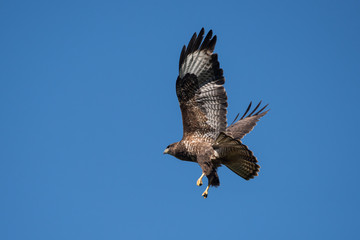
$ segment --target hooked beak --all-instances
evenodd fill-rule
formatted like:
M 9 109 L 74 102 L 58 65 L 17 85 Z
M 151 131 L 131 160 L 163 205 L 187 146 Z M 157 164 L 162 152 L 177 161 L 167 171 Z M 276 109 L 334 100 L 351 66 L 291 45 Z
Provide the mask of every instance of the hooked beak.
M 164 150 L 166 151 L 163 152 L 163 154 L 168 154 L 169 150 L 168 148 Z

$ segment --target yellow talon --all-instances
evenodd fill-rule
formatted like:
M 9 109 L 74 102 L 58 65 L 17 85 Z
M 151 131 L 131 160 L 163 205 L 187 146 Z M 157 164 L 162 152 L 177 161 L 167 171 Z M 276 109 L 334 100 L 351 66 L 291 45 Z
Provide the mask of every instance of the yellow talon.
M 204 198 L 205 199 L 206 199 L 208 195 L 208 191 L 210 186 L 209 184 L 206 189 L 203 193 L 202 195 Z
M 201 177 L 198 179 L 196 184 L 198 185 L 196 186 L 201 186 L 203 184 L 202 179 L 204 177 L 204 173 L 202 173 Z

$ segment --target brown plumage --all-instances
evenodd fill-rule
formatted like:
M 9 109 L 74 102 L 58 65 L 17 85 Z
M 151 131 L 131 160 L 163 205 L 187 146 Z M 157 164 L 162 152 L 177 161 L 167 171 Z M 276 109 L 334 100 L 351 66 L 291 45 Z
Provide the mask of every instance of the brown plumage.
M 224 87 L 225 79 L 216 54 L 213 53 L 216 42 L 216 36 L 212 37 L 212 30 L 209 31 L 203 41 L 204 29 L 202 28 L 199 34 L 194 33 L 187 47 L 183 47 L 180 57 L 179 66 L 179 75 L 176 82 L 176 92 L 179 102 L 182 115 L 183 125 L 183 137 L 181 141 L 169 145 L 164 152 L 185 161 L 197 162 L 200 166 L 203 173 L 197 182 L 197 185 L 202 185 L 202 177 L 205 175 L 208 179 L 208 186 L 203 194 L 206 199 L 208 192 L 209 186 L 220 186 L 219 178 L 216 170 L 222 164 L 226 166 L 234 172 L 245 179 L 248 180 L 257 176 L 260 168 L 256 158 L 246 145 L 242 144 L 240 140 L 248 133 L 252 130 L 258 120 L 269 111 L 263 111 L 267 105 L 259 110 L 261 102 L 247 115 L 251 107 L 251 102 L 241 119 L 236 122 L 237 116 L 231 125 L 227 127 L 227 95 Z

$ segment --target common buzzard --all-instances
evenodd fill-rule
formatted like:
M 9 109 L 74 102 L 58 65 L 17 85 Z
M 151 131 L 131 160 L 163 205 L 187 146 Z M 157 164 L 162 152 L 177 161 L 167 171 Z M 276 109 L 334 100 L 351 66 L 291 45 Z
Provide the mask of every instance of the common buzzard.
M 181 141 L 171 144 L 165 149 L 164 154 L 169 154 L 181 160 L 195 162 L 199 164 L 202 170 L 202 175 L 197 181 L 197 185 L 201 187 L 203 175 L 208 178 L 208 185 L 202 196 L 206 199 L 210 185 L 216 187 L 220 185 L 219 178 L 216 170 L 220 165 L 224 165 L 241 177 L 247 180 L 251 179 L 258 175 L 259 169 L 256 158 L 246 145 L 242 144 L 241 139 L 254 128 L 258 120 L 268 112 L 268 110 L 264 111 L 267 105 L 258 110 L 262 101 L 247 115 L 251 108 L 251 102 L 242 117 L 236 122 L 237 116 L 231 125 L 227 127 L 227 95 L 223 85 L 225 81 L 222 70 L 219 65 L 217 54 L 213 53 L 216 42 L 216 36 L 212 37 L 212 30 L 209 31 L 203 41 L 204 29 L 203 27 L 198 36 L 195 32 L 186 48 L 185 45 L 181 52 L 179 64 L 179 75 L 176 82 L 176 92 L 180 105 L 182 115 L 183 127 L 183 137 Z

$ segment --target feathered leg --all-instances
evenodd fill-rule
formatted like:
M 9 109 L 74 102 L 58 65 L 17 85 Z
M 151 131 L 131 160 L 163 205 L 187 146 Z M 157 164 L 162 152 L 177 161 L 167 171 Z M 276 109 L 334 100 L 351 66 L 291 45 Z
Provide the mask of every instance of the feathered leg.
M 202 195 L 206 199 L 208 195 L 208 191 L 210 187 L 211 186 L 215 186 L 215 187 L 220 185 L 220 183 L 218 175 L 216 171 L 216 167 L 212 161 L 211 158 L 213 154 L 214 150 L 210 146 L 207 150 L 205 145 L 205 150 L 203 146 L 202 154 L 201 154 L 197 157 L 197 161 L 201 168 L 204 174 L 200 177 L 200 181 L 198 180 L 199 183 L 204 175 L 208 178 L 208 185 L 206 189 Z

